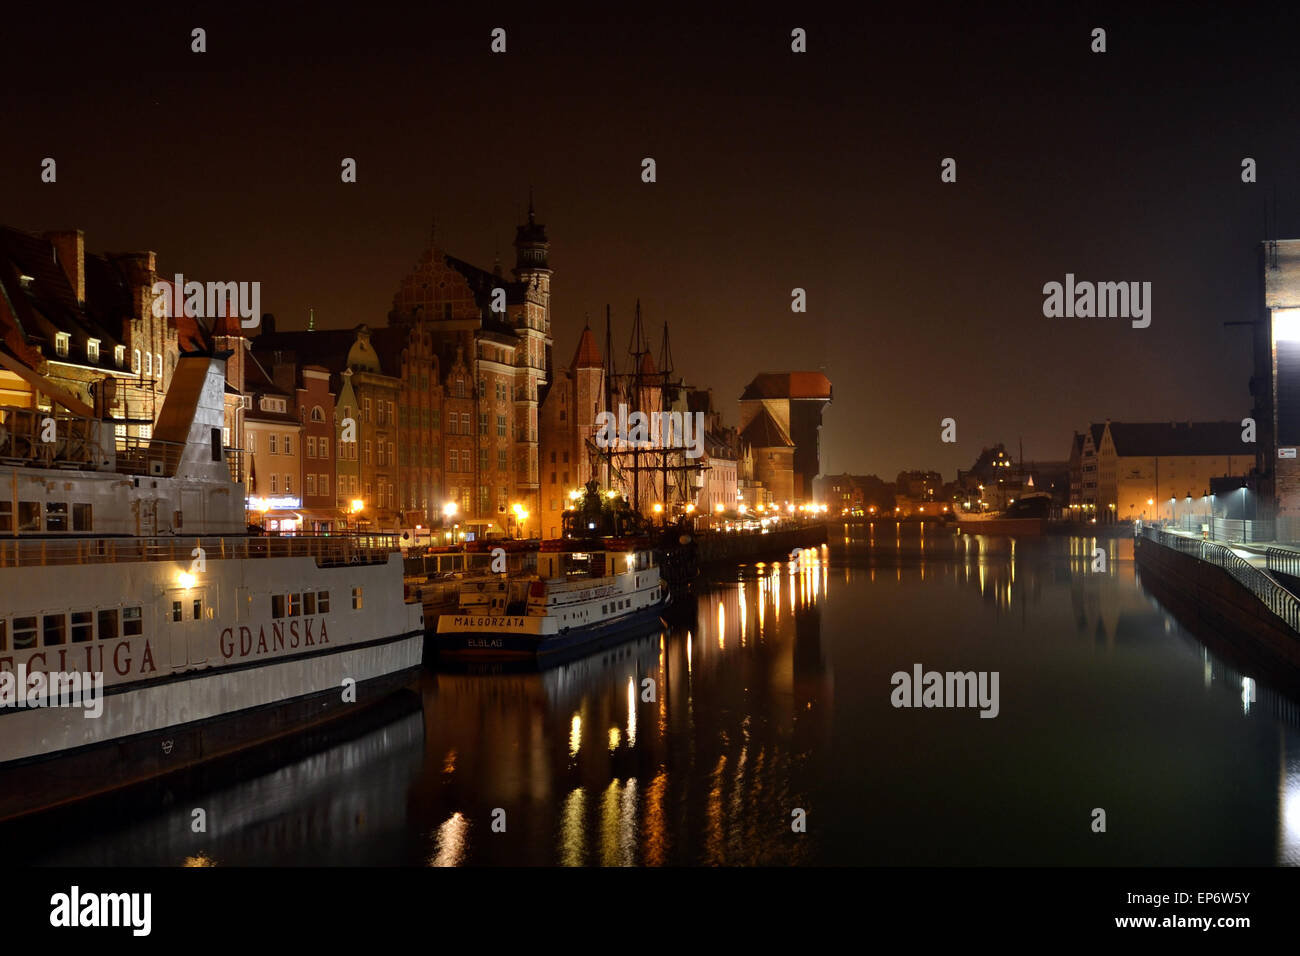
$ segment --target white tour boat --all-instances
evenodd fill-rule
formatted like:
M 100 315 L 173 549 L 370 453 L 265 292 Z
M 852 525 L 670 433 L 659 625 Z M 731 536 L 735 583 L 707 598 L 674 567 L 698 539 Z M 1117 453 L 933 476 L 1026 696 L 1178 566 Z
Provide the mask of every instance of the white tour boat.
M 585 650 L 630 637 L 660 623 L 660 613 L 670 599 L 648 540 L 607 538 L 599 541 L 556 540 L 544 542 L 537 556 L 537 575 L 528 585 L 526 600 L 511 600 L 510 584 L 503 576 L 496 586 L 472 581 L 463 584 L 457 612 L 439 615 L 434 643 L 439 654 L 453 659 L 536 659 L 567 651 Z
M 422 662 L 423 608 L 403 601 L 403 568 L 397 540 L 381 536 L 263 536 L 247 534 L 244 486 L 222 441 L 225 383 L 224 356 L 182 354 L 151 438 L 119 450 L 112 422 L 72 417 L 55 418 L 54 441 L 49 441 L 49 412 L 0 407 L 0 820 L 169 773 L 354 711 L 411 682 Z

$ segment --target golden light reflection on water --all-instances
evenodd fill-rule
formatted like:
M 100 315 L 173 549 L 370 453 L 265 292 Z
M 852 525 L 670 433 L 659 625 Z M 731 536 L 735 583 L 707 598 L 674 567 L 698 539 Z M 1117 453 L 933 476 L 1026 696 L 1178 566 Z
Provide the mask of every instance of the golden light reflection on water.
M 586 803 L 585 789 L 577 787 L 566 796 L 561 813 L 561 825 L 559 837 L 560 863 L 565 866 L 584 866 L 586 851 L 586 833 L 584 820 Z
M 617 779 L 612 780 L 602 796 L 600 816 L 601 866 L 636 866 L 638 802 L 638 790 L 636 778 L 632 777 L 622 786 Z
M 580 714 L 575 712 L 571 720 L 569 740 L 569 753 L 570 757 L 576 757 L 579 752 L 581 747 L 582 721 Z
M 202 852 L 198 854 L 186 857 L 181 865 L 188 868 L 215 867 L 216 863 L 211 857 Z
M 618 727 L 611 727 L 608 732 L 608 749 L 611 753 L 618 748 L 621 738 L 621 733 Z
M 718 645 L 720 650 L 725 650 L 725 612 L 723 602 L 719 600 L 717 609 L 718 625 Z
M 627 705 L 628 709 L 627 726 L 628 747 L 635 747 L 637 734 L 637 691 L 635 679 L 629 676 L 627 688 Z
M 458 810 L 439 827 L 435 837 L 434 854 L 428 865 L 435 867 L 447 867 L 458 866 L 463 862 L 467 849 L 467 839 L 469 828 L 469 822 Z

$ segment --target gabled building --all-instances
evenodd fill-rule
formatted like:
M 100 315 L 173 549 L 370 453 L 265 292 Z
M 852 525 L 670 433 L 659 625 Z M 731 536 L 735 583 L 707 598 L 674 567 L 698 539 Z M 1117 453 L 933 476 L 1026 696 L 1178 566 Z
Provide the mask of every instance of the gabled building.
M 753 450 L 755 480 L 764 483 L 775 504 L 811 502 L 814 481 L 820 471 L 820 429 L 823 410 L 832 401 L 832 386 L 826 376 L 818 372 L 761 373 L 745 388 L 740 400 L 740 434 Z
M 175 322 L 153 315 L 155 258 L 152 252 L 102 255 L 87 254 L 82 230 L 51 231 L 39 236 L 0 226 L 0 404 L 50 411 L 57 418 L 61 407 L 85 417 L 116 419 L 119 443 L 149 441 L 178 352 Z

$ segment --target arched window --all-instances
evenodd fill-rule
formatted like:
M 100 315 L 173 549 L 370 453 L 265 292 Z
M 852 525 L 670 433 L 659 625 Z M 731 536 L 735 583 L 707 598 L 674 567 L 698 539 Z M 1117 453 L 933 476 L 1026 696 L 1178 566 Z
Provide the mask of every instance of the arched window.
M 322 406 L 317 405 L 312 407 L 311 414 L 311 418 L 312 422 L 325 422 L 325 416 Z

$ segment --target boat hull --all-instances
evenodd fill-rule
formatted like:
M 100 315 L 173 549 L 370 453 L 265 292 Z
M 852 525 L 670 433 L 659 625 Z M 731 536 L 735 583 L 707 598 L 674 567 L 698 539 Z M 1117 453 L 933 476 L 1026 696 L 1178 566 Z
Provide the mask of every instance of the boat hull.
M 619 642 L 663 624 L 660 614 L 666 604 L 660 603 L 598 624 L 561 630 L 555 633 L 531 633 L 525 629 L 531 622 L 541 619 L 515 618 L 528 623 L 515 628 L 500 626 L 492 629 L 457 626 L 455 622 L 466 622 L 468 617 L 460 615 L 446 615 L 439 619 L 438 631 L 430 637 L 433 650 L 438 657 L 454 660 L 537 660 L 581 653 Z
M 205 762 L 361 712 L 395 692 L 414 683 L 421 668 L 422 635 L 414 633 L 358 647 L 255 666 L 215 669 L 159 681 L 110 689 L 100 719 L 87 719 L 80 708 L 37 708 L 0 711 L 0 728 L 6 741 L 36 733 L 42 741 L 69 740 L 92 728 L 98 738 L 89 743 L 0 763 L 0 822 L 39 812 L 189 769 Z M 353 676 L 356 691 L 345 701 L 340 674 Z M 205 714 L 201 703 L 206 700 L 215 706 Z

